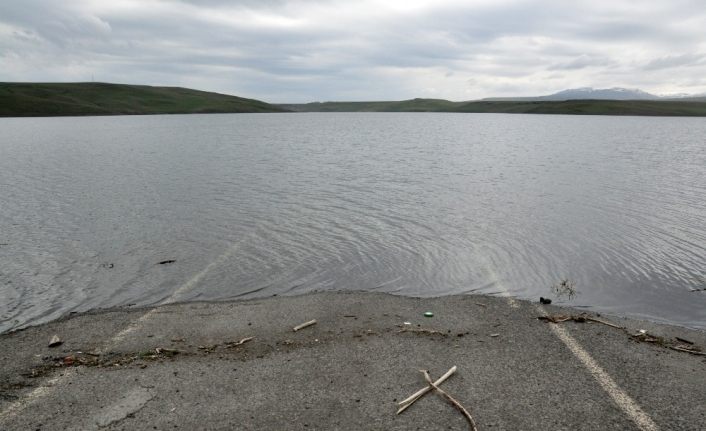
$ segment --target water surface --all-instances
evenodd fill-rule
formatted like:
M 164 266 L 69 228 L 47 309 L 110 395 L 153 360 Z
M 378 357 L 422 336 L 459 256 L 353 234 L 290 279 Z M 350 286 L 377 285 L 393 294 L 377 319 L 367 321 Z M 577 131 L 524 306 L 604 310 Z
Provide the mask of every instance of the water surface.
M 0 119 L 0 331 L 51 320 L 69 312 L 116 305 L 260 297 L 329 289 L 378 291 L 417 296 L 484 293 L 535 299 L 551 295 L 550 287 L 565 277 L 575 282 L 579 294 L 560 303 L 706 329 L 706 292 L 691 291 L 706 288 L 706 120 L 694 118 L 671 118 L 479 114 L 371 113 L 335 113 Z

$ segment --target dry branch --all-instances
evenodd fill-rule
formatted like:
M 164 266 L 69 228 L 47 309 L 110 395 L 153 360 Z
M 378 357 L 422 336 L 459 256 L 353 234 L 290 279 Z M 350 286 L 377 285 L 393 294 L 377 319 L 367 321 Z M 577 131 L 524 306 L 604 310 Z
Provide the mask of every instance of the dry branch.
M 625 329 L 622 327 L 609 322 L 594 318 L 590 317 L 586 317 L 585 319 L 589 321 L 590 321 L 603 324 L 617 329 Z
M 618 329 L 625 329 L 622 327 L 606 321 L 584 315 L 580 315 L 576 316 L 572 315 L 546 315 L 537 317 L 537 319 L 547 321 L 553 323 L 560 323 L 568 321 L 574 321 L 579 323 L 583 323 L 587 321 L 598 323 L 612 327 Z
M 702 356 L 706 356 L 706 353 L 700 351 L 694 350 L 689 349 L 677 346 L 668 346 L 670 349 L 683 352 L 689 353 L 695 355 Z
M 239 346 L 254 339 L 254 337 L 247 337 L 235 342 L 226 343 L 226 347 L 229 348 Z
M 685 343 L 689 345 L 693 345 L 695 343 L 691 341 L 686 339 L 675 336 L 674 338 L 678 341 Z
M 397 413 L 397 415 L 401 413 L 409 407 L 418 399 L 431 390 L 432 390 L 432 386 L 426 386 L 404 400 L 397 404 L 401 406 Z M 435 382 L 433 383 L 437 386 L 444 382 L 447 379 L 458 369 L 454 366 L 450 369 Z
M 427 370 L 421 370 L 428 384 L 455 407 L 455 408 L 461 412 L 468 421 L 470 426 L 471 431 L 477 431 L 477 428 L 475 422 L 469 412 L 456 400 L 437 386 L 431 379 Z
M 309 326 L 316 324 L 318 322 L 314 319 L 307 322 L 301 324 L 294 327 L 293 330 L 295 332 L 299 330 L 303 329 Z

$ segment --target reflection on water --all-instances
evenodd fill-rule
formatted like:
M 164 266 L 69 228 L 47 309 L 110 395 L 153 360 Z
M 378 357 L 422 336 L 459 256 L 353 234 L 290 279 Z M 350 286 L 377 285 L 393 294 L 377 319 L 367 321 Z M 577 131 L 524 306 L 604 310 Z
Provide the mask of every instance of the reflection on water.
M 706 123 L 703 119 L 472 114 L 326 114 L 322 113 L 11 119 L 0 119 L 0 331 L 49 320 L 71 311 L 125 304 L 153 304 L 168 300 L 211 300 L 300 293 L 312 290 L 367 290 L 424 296 L 477 292 L 533 298 L 551 295 L 551 286 L 568 277 L 579 292 L 568 304 L 697 327 L 706 328 L 706 292 L 691 292 L 706 287 Z M 157 264 L 173 258 L 174 264 Z

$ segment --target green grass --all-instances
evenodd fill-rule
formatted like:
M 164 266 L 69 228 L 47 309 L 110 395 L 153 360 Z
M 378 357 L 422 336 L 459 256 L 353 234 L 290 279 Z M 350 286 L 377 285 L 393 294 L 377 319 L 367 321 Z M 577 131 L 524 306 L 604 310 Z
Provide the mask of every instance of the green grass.
M 279 105 L 286 109 L 299 112 L 455 112 L 478 113 L 515 113 L 540 114 L 597 115 L 672 116 L 706 116 L 706 101 L 677 101 L 671 100 L 645 101 L 641 100 L 629 101 L 597 100 L 545 101 L 486 101 L 454 102 L 436 99 L 414 99 L 403 101 L 355 102 L 333 102 Z
M 157 87 L 137 85 L 98 83 L 0 83 L 0 116 L 51 116 L 106 115 L 167 114 L 201 113 L 283 112 L 282 108 L 257 100 L 175 87 Z

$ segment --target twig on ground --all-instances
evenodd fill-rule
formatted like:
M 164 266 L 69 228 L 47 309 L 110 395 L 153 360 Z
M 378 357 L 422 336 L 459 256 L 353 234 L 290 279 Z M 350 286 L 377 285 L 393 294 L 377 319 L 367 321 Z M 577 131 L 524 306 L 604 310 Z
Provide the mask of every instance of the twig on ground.
M 644 330 L 639 330 L 636 334 L 631 334 L 626 327 L 616 325 L 612 323 L 582 314 L 581 316 L 561 315 L 550 315 L 538 316 L 537 319 L 555 323 L 559 323 L 571 320 L 577 322 L 585 322 L 589 321 L 598 323 L 621 330 L 630 336 L 630 338 L 636 341 L 650 343 L 674 350 L 700 356 L 706 356 L 706 352 L 702 352 L 700 348 L 695 346 L 693 342 L 676 336 L 673 338 L 679 342 L 686 343 L 683 345 L 675 345 L 674 341 L 662 337 L 649 334 Z
M 417 400 L 433 388 L 430 386 L 426 386 L 404 400 L 397 404 L 401 406 L 397 413 L 397 415 L 401 413 L 409 407 Z M 454 373 L 455 373 L 458 367 L 454 366 L 450 369 L 435 382 L 433 383 L 437 386 L 443 383 L 447 379 Z
M 702 356 L 706 356 L 706 353 L 700 351 L 694 350 L 689 349 L 677 346 L 668 346 L 670 349 L 683 352 L 689 353 L 695 355 Z
M 584 315 L 572 316 L 574 315 L 547 315 L 537 317 L 538 320 L 543 320 L 554 323 L 560 323 L 568 321 L 574 321 L 579 323 L 583 323 L 587 321 L 594 322 L 609 326 L 618 329 L 625 329 L 622 327 L 609 322 L 588 316 Z
M 254 339 L 254 337 L 247 337 L 235 342 L 226 343 L 226 348 L 229 348 L 239 346 Z
M 625 329 L 622 327 L 609 322 L 594 318 L 590 317 L 585 317 L 586 320 L 594 322 L 599 323 L 618 329 Z
M 431 379 L 427 370 L 421 370 L 428 384 L 455 407 L 459 411 L 461 412 L 468 421 L 472 431 L 477 431 L 476 425 L 470 413 L 456 400 L 437 386 Z
M 295 332 L 299 330 L 303 329 L 309 326 L 316 324 L 318 322 L 314 319 L 307 322 L 301 324 L 294 327 L 293 330 Z
M 173 349 L 167 348 L 158 347 L 154 349 L 157 354 L 160 354 L 165 353 L 170 354 L 177 354 L 182 353 L 182 351 L 177 349 Z
M 688 340 L 677 336 L 673 337 L 678 341 L 691 345 L 695 344 L 694 343 L 694 342 Z
M 559 323 L 564 322 L 569 320 L 573 320 L 571 316 L 563 315 L 558 315 L 550 316 L 552 315 L 549 315 L 545 316 L 540 316 L 536 319 L 543 320 L 553 323 Z

